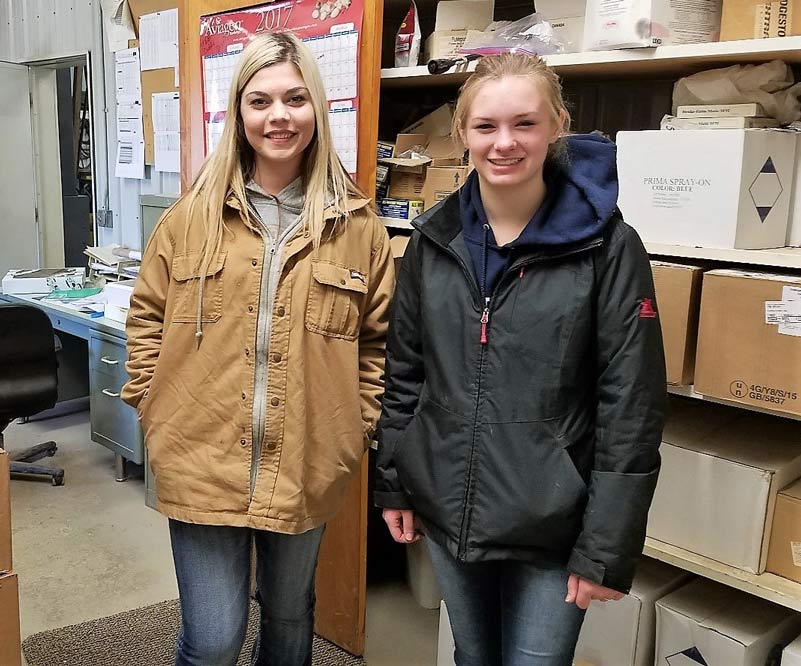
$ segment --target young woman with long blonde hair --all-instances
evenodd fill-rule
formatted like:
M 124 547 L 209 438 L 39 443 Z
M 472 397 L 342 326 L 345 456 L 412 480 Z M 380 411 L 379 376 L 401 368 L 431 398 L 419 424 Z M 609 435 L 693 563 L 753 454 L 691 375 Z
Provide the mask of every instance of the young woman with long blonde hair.
M 377 422 L 382 384 L 386 328 L 394 275 L 387 233 L 341 165 L 334 150 L 323 82 L 311 52 L 289 32 L 257 36 L 243 51 L 232 82 L 223 137 L 186 194 L 162 218 L 148 243 L 132 298 L 127 327 L 130 377 L 122 397 L 138 409 L 157 489 L 158 509 L 168 517 L 183 618 L 176 659 L 177 666 L 234 666 L 241 648 L 247 623 L 251 543 L 255 541 L 261 621 L 260 649 L 254 663 L 266 666 L 306 666 L 310 665 L 314 617 L 314 576 L 324 525 L 339 510 L 346 486 L 359 465 Z
M 644 541 L 646 518 L 657 478 L 666 389 L 661 333 L 648 257 L 636 233 L 624 223 L 617 207 L 615 145 L 596 135 L 567 135 L 569 120 L 556 74 L 537 58 L 508 54 L 483 58 L 459 95 L 453 128 L 468 147 L 475 169 L 461 190 L 418 218 L 398 276 L 387 348 L 387 378 L 380 428 L 376 500 L 394 538 L 403 544 L 417 540 L 420 519 L 450 616 L 458 666 L 569 666 L 588 603 L 618 599 L 629 589 Z

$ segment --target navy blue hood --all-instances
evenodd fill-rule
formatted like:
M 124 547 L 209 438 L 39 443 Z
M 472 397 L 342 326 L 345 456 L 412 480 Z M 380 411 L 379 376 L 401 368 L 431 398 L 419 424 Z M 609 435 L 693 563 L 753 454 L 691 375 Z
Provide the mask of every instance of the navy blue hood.
M 516 240 L 502 247 L 498 246 L 488 223 L 481 198 L 477 172 L 471 173 L 460 192 L 460 210 L 464 235 L 483 291 L 489 294 L 515 251 L 524 248 L 570 245 L 595 238 L 600 235 L 616 209 L 618 194 L 615 144 L 598 134 L 565 136 L 566 155 L 563 159 L 546 162 L 544 174 L 547 191 L 545 199 L 528 224 Z

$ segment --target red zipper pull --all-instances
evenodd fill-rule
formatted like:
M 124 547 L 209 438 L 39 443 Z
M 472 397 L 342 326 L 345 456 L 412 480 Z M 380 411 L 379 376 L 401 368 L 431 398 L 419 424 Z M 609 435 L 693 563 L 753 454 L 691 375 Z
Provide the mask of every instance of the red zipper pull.
M 483 311 L 481 318 L 481 329 L 480 344 L 484 345 L 488 344 L 487 327 L 489 320 L 489 309 L 487 306 Z

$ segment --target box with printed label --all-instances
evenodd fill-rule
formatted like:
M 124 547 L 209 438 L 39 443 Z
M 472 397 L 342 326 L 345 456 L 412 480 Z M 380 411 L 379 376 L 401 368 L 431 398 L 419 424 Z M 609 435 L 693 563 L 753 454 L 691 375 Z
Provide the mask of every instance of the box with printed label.
M 688 385 L 693 383 L 701 289 L 701 280 L 703 272 L 702 267 L 658 261 L 651 261 L 651 265 L 655 287 L 664 347 L 668 383 L 674 385 Z
M 394 143 L 386 141 L 379 140 L 377 144 L 377 157 L 378 159 L 390 157 L 393 155 L 394 149 Z
M 801 439 L 797 422 L 735 408 L 686 399 L 672 399 L 670 405 L 670 415 L 665 426 L 661 449 L 662 465 L 647 525 L 647 535 L 651 538 L 752 573 L 762 573 L 765 569 L 776 496 L 780 489 L 801 476 Z
M 781 37 L 801 34 L 801 0 L 723 0 L 720 41 L 747 39 Z
M 83 267 L 63 268 L 23 269 L 9 270 L 2 280 L 2 292 L 8 294 L 46 294 L 57 289 L 63 290 L 83 288 L 85 281 L 85 271 Z
M 637 567 L 637 571 L 630 593 L 621 600 L 610 604 L 594 600 L 588 608 L 575 651 L 574 663 L 581 662 L 599 666 L 652 666 L 655 647 L 655 607 L 656 601 L 690 581 L 693 577 L 688 573 L 666 564 L 643 557 Z
M 423 189 L 425 184 L 426 176 L 425 170 L 420 173 L 406 171 L 400 168 L 392 168 L 390 171 L 390 176 L 388 192 L 388 198 L 397 199 L 423 199 Z
M 6 451 L 0 448 L 0 573 L 10 571 L 12 567 L 11 522 L 10 485 L 10 462 L 9 457 Z
M 801 583 L 801 478 L 780 491 L 777 497 L 770 540 L 766 570 L 775 574 Z
M 385 198 L 378 200 L 378 208 L 380 216 L 405 220 L 412 220 L 423 212 L 423 200 L 413 200 Z
M 796 134 L 780 130 L 744 129 L 716 129 L 687 132 L 669 132 L 657 130 L 623 131 L 617 133 L 617 157 L 620 187 L 619 206 L 627 222 L 635 228 L 645 242 L 728 249 L 758 249 L 784 246 L 786 241 L 796 145 Z
M 556 35 L 562 42 L 564 47 L 564 52 L 582 52 L 586 0 L 537 0 L 535 4 L 537 14 L 551 24 Z
M 583 50 L 599 50 L 719 41 L 721 19 L 721 0 L 587 0 L 583 40 Z
M 801 277 L 725 269 L 706 272 L 703 280 L 695 379 L 695 390 L 709 396 L 793 415 L 801 416 L 801 300 Z
M 432 167 L 427 170 L 423 191 L 424 209 L 428 210 L 457 190 L 464 184 L 468 174 L 468 167 Z
M 794 639 L 801 630 L 801 614 L 759 598 L 709 580 L 698 579 L 657 601 L 657 631 L 656 666 L 766 666 L 769 656 L 777 647 Z
M 18 583 L 17 573 L 0 575 L 0 665 L 5 666 L 21 666 L 21 644 Z
M 472 30 L 450 30 L 448 31 L 435 31 L 426 39 L 424 47 L 424 61 L 428 61 L 436 59 L 460 57 L 459 49 L 464 45 L 466 40 L 476 35 L 480 34 L 480 31 Z

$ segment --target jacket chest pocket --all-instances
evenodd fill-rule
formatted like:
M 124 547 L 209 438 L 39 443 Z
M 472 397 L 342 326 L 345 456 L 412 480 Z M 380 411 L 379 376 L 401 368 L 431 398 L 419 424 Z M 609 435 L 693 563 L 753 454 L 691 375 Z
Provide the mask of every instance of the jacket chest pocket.
M 202 258 L 200 251 L 174 255 L 172 266 L 172 275 L 174 294 L 174 301 L 172 321 L 180 323 L 196 323 L 198 315 L 199 281 Z M 222 252 L 211 261 L 206 272 L 203 290 L 202 322 L 207 323 L 217 322 L 222 315 L 223 289 L 222 282 L 226 253 Z
M 367 292 L 367 275 L 357 270 L 323 260 L 312 260 L 312 275 L 305 318 L 305 325 L 308 330 L 328 336 L 352 340 L 356 339 L 359 331 L 361 307 L 364 296 Z

